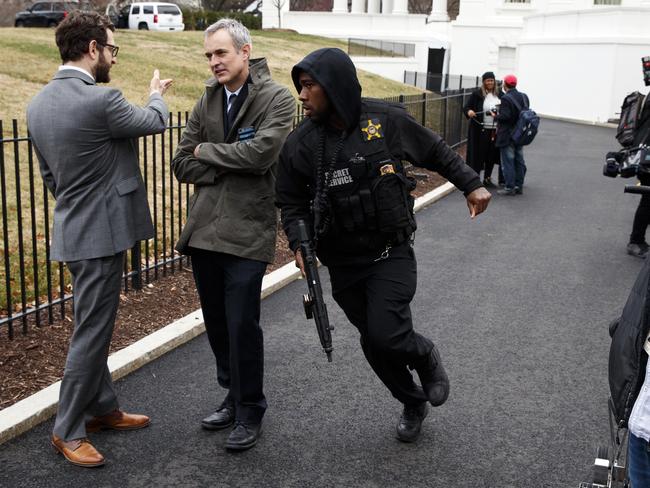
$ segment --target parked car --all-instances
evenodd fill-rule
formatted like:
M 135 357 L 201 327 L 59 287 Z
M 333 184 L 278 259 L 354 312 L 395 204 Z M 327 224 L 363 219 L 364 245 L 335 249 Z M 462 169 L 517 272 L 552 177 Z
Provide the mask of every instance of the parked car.
M 106 8 L 106 13 L 114 24 L 118 27 L 127 27 L 131 29 L 163 31 L 184 31 L 183 15 L 180 9 L 177 5 L 169 3 L 153 2 L 137 2 L 129 5 L 118 12 L 115 8 L 110 5 Z
M 67 1 L 56 1 L 52 2 L 37 2 L 23 12 L 18 12 L 15 16 L 15 27 L 56 27 L 71 11 L 82 8 L 82 5 L 77 2 Z

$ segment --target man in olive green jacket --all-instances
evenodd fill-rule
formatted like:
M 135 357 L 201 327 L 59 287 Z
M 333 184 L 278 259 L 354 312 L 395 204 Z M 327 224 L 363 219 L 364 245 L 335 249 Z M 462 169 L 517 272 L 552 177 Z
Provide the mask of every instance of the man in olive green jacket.
M 217 382 L 229 391 L 218 409 L 201 422 L 207 430 L 219 430 L 235 425 L 226 443 L 226 449 L 245 450 L 255 445 L 261 431 L 261 422 L 267 405 L 263 391 L 263 335 L 259 325 L 261 282 L 267 266 L 274 258 L 277 219 L 274 204 L 274 192 L 277 161 L 281 147 L 291 128 L 296 105 L 288 90 L 272 81 L 265 59 L 250 60 L 251 40 L 249 31 L 237 21 L 223 18 L 205 31 L 205 50 L 214 78 L 207 83 L 206 90 L 194 108 L 171 166 L 179 181 L 194 184 L 188 219 L 176 247 L 179 252 L 192 256 L 193 271 L 209 340 L 217 361 Z

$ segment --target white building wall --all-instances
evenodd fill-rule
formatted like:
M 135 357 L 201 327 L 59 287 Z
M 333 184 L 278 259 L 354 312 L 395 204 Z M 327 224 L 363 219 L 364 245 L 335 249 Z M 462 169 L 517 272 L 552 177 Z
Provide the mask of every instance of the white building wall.
M 423 72 L 419 63 L 416 58 L 396 58 L 374 57 L 368 57 L 354 56 L 351 58 L 354 63 L 356 68 L 373 73 L 386 78 L 404 83 L 404 71 L 408 71 Z
M 603 122 L 615 117 L 624 96 L 634 90 L 644 91 L 641 66 L 641 56 L 650 55 L 650 32 L 645 26 L 650 25 L 650 8 L 637 8 L 613 7 L 608 9 L 535 15 L 525 20 L 518 51 L 518 67 L 519 87 L 530 96 L 532 106 L 538 113 L 595 122 Z
M 426 72 L 428 68 L 428 49 L 449 49 L 450 22 L 438 22 L 426 23 L 427 16 L 422 14 L 406 14 L 394 13 L 389 9 L 389 13 L 353 13 L 285 11 L 282 17 L 282 28 L 295 30 L 301 33 L 341 39 L 357 38 L 367 40 L 377 40 L 397 42 L 415 45 L 415 56 L 407 58 L 368 57 L 354 56 L 355 65 L 359 68 L 399 82 L 404 82 L 404 71 Z M 263 26 L 277 26 L 277 8 L 273 14 L 263 16 Z M 390 6 L 382 2 L 386 9 Z
M 499 47 L 518 48 L 518 42 L 521 32 L 521 28 L 506 24 L 488 26 L 465 24 L 463 25 L 454 25 L 452 32 L 449 72 L 453 74 L 479 75 L 487 71 L 494 71 L 497 77 L 501 77 L 509 73 L 499 71 Z

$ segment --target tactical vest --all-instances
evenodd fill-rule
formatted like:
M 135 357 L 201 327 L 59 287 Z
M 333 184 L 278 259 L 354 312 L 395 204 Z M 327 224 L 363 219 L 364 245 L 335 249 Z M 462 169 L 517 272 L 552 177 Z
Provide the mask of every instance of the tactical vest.
M 415 180 L 406 175 L 402 162 L 395 159 L 391 154 L 385 139 L 386 121 L 388 117 L 387 109 L 380 106 L 377 111 L 362 114 L 360 123 L 355 133 L 351 134 L 345 146 L 345 156 L 337 158 L 326 177 L 330 206 L 332 231 L 336 234 L 344 234 L 352 232 L 367 232 L 380 234 L 380 240 L 397 244 L 405 241 L 417 229 L 413 211 L 414 200 L 410 193 L 416 186 Z

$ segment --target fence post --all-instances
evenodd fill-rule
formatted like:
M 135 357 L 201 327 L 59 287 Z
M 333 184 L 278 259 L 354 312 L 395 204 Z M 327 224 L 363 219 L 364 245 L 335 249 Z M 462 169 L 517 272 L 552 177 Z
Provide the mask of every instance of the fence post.
M 140 241 L 137 241 L 134 246 L 131 250 L 131 258 L 132 280 L 132 288 L 138 290 L 142 289 L 142 273 L 141 254 L 141 250 Z
M 414 75 L 414 85 L 415 87 L 419 86 L 417 84 L 418 72 L 416 71 Z
M 422 125 L 426 127 L 426 111 L 427 95 L 425 91 L 423 94 L 422 92 L 422 122 L 421 120 Z
M 463 76 L 461 73 L 459 80 L 459 90 L 462 90 L 462 86 Z
M 458 121 L 458 140 L 456 144 L 460 145 L 460 141 L 464 140 L 463 139 L 463 118 L 465 117 L 457 117 Z M 462 108 L 465 104 L 463 102 L 465 101 L 465 95 L 461 95 L 460 97 L 460 101 L 464 105 L 461 105 Z
M 444 88 L 443 92 L 447 92 L 449 88 L 449 73 L 446 73 L 445 77 Z M 445 105 L 446 107 L 446 103 L 445 101 Z
M 443 138 L 448 141 L 447 126 L 447 122 L 448 100 L 448 96 L 443 97 L 443 108 L 442 117 L 443 115 L 442 124 L 442 130 Z
M 404 96 L 405 95 L 401 94 L 399 96 L 399 103 L 403 104 L 404 102 Z

